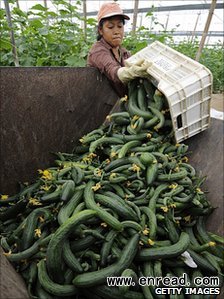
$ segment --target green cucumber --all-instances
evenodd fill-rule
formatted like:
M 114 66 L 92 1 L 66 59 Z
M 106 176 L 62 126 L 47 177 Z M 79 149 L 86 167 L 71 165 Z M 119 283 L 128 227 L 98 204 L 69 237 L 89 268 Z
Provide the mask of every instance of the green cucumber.
M 157 219 L 155 213 L 148 207 L 140 207 L 140 209 L 145 215 L 146 213 L 146 215 L 148 219 L 147 226 L 149 229 L 149 235 L 148 235 L 150 239 L 155 240 L 156 236 L 157 226 Z
M 31 258 L 34 255 L 38 252 L 40 247 L 42 246 L 43 247 L 47 245 L 50 241 L 53 236 L 53 234 L 51 234 L 47 236 L 46 235 L 45 233 L 42 233 L 43 236 L 38 240 L 31 246 L 25 250 L 15 253 L 7 254 L 7 259 L 11 262 L 19 262 L 23 260 Z
M 38 278 L 41 285 L 47 292 L 55 296 L 69 296 L 77 294 L 77 288 L 73 285 L 64 285 L 56 283 L 50 279 L 49 275 L 48 275 L 46 267 L 45 260 L 42 259 L 38 264 Z
M 71 249 L 69 240 L 67 238 L 64 242 L 63 247 L 63 258 L 65 262 L 70 269 L 76 273 L 81 273 L 83 272 L 83 268 L 82 268 L 80 263 L 78 259 L 76 258 Z
M 27 216 L 27 220 L 24 228 L 22 237 L 21 242 L 22 246 L 21 249 L 24 250 L 30 247 L 33 243 L 35 239 L 35 229 L 38 228 L 38 222 L 39 217 L 42 217 L 44 220 L 45 221 L 51 217 L 52 217 L 51 211 L 45 208 L 38 208 L 34 210 Z
M 92 142 L 91 143 L 89 148 L 89 152 L 92 153 L 94 153 L 96 149 L 100 146 L 101 146 L 105 143 L 106 144 L 123 144 L 123 141 L 121 139 L 113 137 L 108 137 L 104 136 Z
M 134 141 L 130 141 L 126 143 L 125 143 L 119 151 L 118 156 L 118 158 L 123 158 L 132 147 L 140 145 L 140 141 L 136 140 L 132 140 Z
M 151 184 L 154 182 L 158 175 L 158 164 L 157 162 L 155 163 L 150 164 L 152 165 L 147 166 L 146 173 L 146 178 L 147 186 L 153 185 Z
M 164 126 L 165 118 L 162 112 L 161 112 L 157 109 L 151 106 L 149 106 L 149 108 L 155 116 L 157 116 L 159 120 L 159 123 L 153 128 L 158 129 L 159 129 L 163 127 Z
M 52 238 L 51 239 L 47 249 L 47 267 L 50 277 L 52 277 L 53 281 L 57 282 L 61 282 L 62 281 L 61 270 L 62 265 L 61 263 L 62 259 L 62 255 L 63 243 L 66 239 L 73 231 L 75 228 L 89 219 L 96 215 L 95 211 L 87 209 L 78 213 L 77 213 L 64 222 L 55 232 Z
M 157 179 L 159 181 L 167 181 L 169 182 L 182 179 L 186 177 L 187 176 L 187 172 L 186 169 L 182 168 L 181 170 L 180 168 L 180 171 L 167 174 L 158 174 Z
M 72 197 L 66 204 L 61 207 L 58 213 L 58 217 L 57 218 L 60 225 L 62 224 L 70 217 L 74 210 L 78 205 L 81 202 L 83 194 L 83 190 L 76 190 L 75 192 L 74 190 L 74 194 Z
M 74 194 L 75 186 L 75 182 L 72 180 L 68 180 L 63 184 L 62 188 L 61 199 L 62 201 L 66 201 L 70 200 L 70 199 Z
M 170 246 L 167 246 L 155 248 L 145 248 L 141 249 L 137 255 L 135 260 L 142 261 L 152 260 L 161 259 L 165 259 L 179 256 L 180 255 L 189 248 L 190 239 L 188 234 L 184 232 L 182 232 L 178 241 L 178 242 Z
M 113 216 L 102 208 L 97 205 L 94 198 L 94 192 L 92 188 L 93 187 L 95 183 L 93 183 L 95 182 L 90 180 L 86 185 L 84 192 L 84 198 L 86 206 L 86 207 L 95 211 L 96 211 L 97 216 L 105 222 L 110 226 L 116 230 L 121 231 L 123 230 L 123 227 L 120 221 L 118 220 Z
M 124 270 L 130 266 L 137 252 L 138 248 L 139 235 L 138 233 L 134 235 L 133 235 L 131 239 L 130 239 L 122 251 L 119 260 L 115 263 L 111 265 L 101 269 L 92 272 L 80 274 L 75 277 L 73 281 L 73 284 L 78 287 L 82 287 L 87 288 L 93 286 L 99 285 L 105 283 L 107 279 L 107 277 L 120 275 Z
M 148 111 L 142 110 L 138 107 L 136 102 L 137 96 L 137 91 L 134 91 L 131 95 L 130 93 L 128 104 L 128 112 L 129 112 L 131 116 L 137 115 L 142 117 L 146 120 L 151 119 L 152 117 L 152 113 Z
M 102 194 L 96 194 L 96 196 L 95 197 L 98 202 L 106 206 L 111 208 L 119 215 L 125 219 L 129 220 L 133 220 L 135 221 L 139 219 L 132 209 L 128 206 L 124 200 L 120 199 L 119 198 L 115 193 L 114 195 L 111 191 L 110 194 L 108 191 L 108 193 L 104 195 Z
M 107 259 L 110 253 L 112 245 L 118 233 L 117 231 L 112 229 L 112 230 L 109 231 L 101 248 L 101 253 L 100 251 L 101 258 L 101 262 L 100 260 L 101 267 L 105 267 L 107 263 Z

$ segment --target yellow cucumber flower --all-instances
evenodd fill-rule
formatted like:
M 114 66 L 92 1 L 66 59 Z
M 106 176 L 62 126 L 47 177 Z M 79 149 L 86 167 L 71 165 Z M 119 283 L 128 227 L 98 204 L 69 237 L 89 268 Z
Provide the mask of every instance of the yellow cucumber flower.
M 153 240 L 149 239 L 148 240 L 148 244 L 151 246 L 153 246 L 155 243 Z
M 41 236 L 41 229 L 38 229 L 38 228 L 34 230 L 35 234 L 36 237 L 40 238 Z
M 4 194 L 2 195 L 1 196 L 1 200 L 5 200 L 8 199 L 9 196 L 5 194 Z
M 93 185 L 92 190 L 95 191 L 96 191 L 101 188 L 101 184 L 99 182 L 94 186 Z
M 29 200 L 29 204 L 35 206 L 42 205 L 42 204 L 38 199 L 30 197 Z
M 161 206 L 160 208 L 166 213 L 167 213 L 169 209 L 168 208 L 167 206 Z

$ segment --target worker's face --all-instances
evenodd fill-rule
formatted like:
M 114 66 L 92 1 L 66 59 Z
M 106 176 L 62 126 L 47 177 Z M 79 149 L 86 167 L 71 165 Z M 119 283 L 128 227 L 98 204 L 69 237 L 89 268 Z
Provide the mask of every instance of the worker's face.
M 114 17 L 113 17 L 104 21 L 102 28 L 99 28 L 99 32 L 100 34 L 105 40 L 107 42 L 113 47 L 115 48 L 120 46 L 122 42 L 124 34 L 124 26 L 122 17 L 116 16 Z

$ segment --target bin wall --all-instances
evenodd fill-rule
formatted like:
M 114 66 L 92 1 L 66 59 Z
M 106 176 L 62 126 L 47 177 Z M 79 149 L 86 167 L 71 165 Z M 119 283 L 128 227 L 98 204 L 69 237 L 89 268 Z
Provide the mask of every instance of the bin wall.
M 13 194 L 18 190 L 18 182 L 31 182 L 37 175 L 37 169 L 42 169 L 51 166 L 56 157 L 51 153 L 60 152 L 71 152 L 75 144 L 81 136 L 102 124 L 105 118 L 118 98 L 106 78 L 101 75 L 96 69 L 92 68 L 42 67 L 1 67 L 1 104 L 0 108 L 1 122 L 0 128 L 1 142 L 1 170 L 0 174 L 1 182 L 0 193 Z
M 216 233 L 220 235 L 224 235 L 224 221 L 223 217 L 224 213 L 223 199 L 224 191 L 224 170 L 223 166 L 224 158 L 223 129 L 224 121 L 212 118 L 211 120 L 210 128 L 192 137 L 184 142 L 189 145 L 189 163 L 194 166 L 196 170 L 202 177 L 206 177 L 205 181 L 201 188 L 205 192 L 207 197 L 210 201 L 215 209 L 211 215 L 209 215 L 207 223 L 207 229 Z

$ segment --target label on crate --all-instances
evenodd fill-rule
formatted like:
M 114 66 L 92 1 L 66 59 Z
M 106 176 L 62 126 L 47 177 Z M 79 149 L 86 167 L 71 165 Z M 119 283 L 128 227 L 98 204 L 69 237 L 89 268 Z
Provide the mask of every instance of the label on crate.
M 160 56 L 155 60 L 152 62 L 160 69 L 166 72 L 167 72 L 175 68 L 176 66 L 177 65 L 170 60 L 166 58 L 165 60 L 164 58 Z

